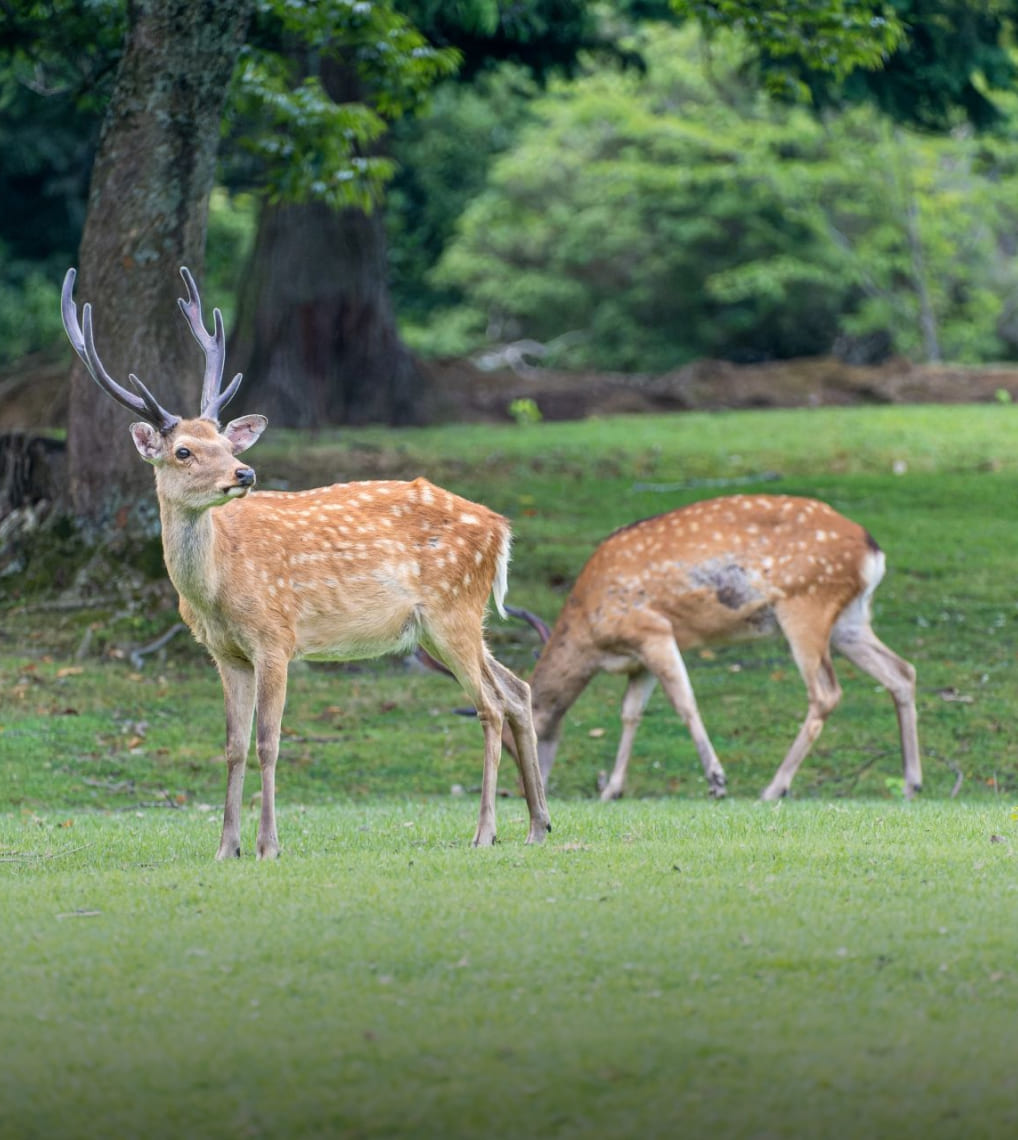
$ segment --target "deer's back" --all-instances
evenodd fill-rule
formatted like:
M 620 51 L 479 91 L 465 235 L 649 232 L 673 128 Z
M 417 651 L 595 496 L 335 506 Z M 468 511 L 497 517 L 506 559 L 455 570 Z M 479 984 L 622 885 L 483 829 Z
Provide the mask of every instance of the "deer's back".
M 709 641 L 761 636 L 775 630 L 774 605 L 787 598 L 811 598 L 831 609 L 832 618 L 865 589 L 867 582 L 866 558 L 877 557 L 879 548 L 864 529 L 818 500 L 788 496 L 738 495 L 700 502 L 631 524 L 613 533 L 595 551 L 578 578 L 571 595 L 574 622 L 581 612 L 592 637 L 604 646 L 625 641 L 640 624 L 641 611 L 668 617 L 681 648 Z

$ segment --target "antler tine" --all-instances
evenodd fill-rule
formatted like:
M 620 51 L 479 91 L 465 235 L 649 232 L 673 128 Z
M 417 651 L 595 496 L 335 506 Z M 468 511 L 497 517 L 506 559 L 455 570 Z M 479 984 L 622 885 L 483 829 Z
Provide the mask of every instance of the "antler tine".
M 181 267 L 180 274 L 187 290 L 187 300 L 178 299 L 178 304 L 196 341 L 205 353 L 206 362 L 202 392 L 200 417 L 218 423 L 220 412 L 235 394 L 242 379 L 242 374 L 238 373 L 225 390 L 221 390 L 225 358 L 225 331 L 221 311 L 217 308 L 213 309 L 214 333 L 210 334 L 204 324 L 200 297 L 194 278 L 187 267 Z
M 505 609 L 507 614 L 527 622 L 539 635 L 542 644 L 546 644 L 550 637 L 551 630 L 545 621 L 528 610 L 506 604 Z
M 73 299 L 73 290 L 77 270 L 69 267 L 62 286 L 61 309 L 64 327 L 72 346 L 97 385 L 120 404 L 154 426 L 164 434 L 180 422 L 178 417 L 165 410 L 146 387 L 132 373 L 128 378 L 141 395 L 136 395 L 120 385 L 106 370 L 95 348 L 91 304 L 83 305 L 82 316 L 84 331 L 78 321 L 77 306 Z

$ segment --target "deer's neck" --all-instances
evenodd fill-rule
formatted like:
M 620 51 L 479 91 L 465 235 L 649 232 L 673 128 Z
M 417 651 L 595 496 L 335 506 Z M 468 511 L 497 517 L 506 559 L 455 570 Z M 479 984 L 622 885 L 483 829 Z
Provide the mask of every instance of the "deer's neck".
M 582 692 L 598 667 L 590 646 L 578 644 L 556 625 L 538 660 L 530 681 L 535 724 L 540 740 L 556 735 L 560 721 Z
M 179 594 L 197 609 L 203 610 L 213 603 L 219 585 L 215 553 L 217 530 L 213 509 L 196 512 L 184 509 L 160 498 L 160 511 L 164 558 L 169 576 Z

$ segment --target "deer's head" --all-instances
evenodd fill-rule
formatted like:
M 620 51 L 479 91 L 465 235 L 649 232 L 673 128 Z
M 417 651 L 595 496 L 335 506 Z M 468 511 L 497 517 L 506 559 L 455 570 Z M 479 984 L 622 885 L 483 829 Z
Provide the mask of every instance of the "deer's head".
M 225 332 L 220 309 L 214 309 L 214 331 L 210 334 L 204 325 L 198 289 L 187 267 L 180 270 L 188 296 L 177 301 L 193 335 L 206 357 L 199 418 L 184 420 L 163 408 L 144 384 L 132 372 L 128 378 L 133 391 L 122 386 L 108 373 L 96 352 L 90 303 L 83 305 L 81 325 L 73 297 L 76 269 L 68 269 L 62 288 L 62 314 L 65 331 L 91 377 L 106 394 L 142 418 L 130 426 L 131 436 L 141 457 L 155 467 L 159 496 L 185 509 L 200 511 L 246 494 L 256 481 L 252 467 L 238 463 L 235 457 L 256 442 L 268 423 L 262 415 L 243 416 L 219 428 L 220 412 L 237 392 L 243 375 L 238 373 L 224 390 L 222 384 L 225 355 Z

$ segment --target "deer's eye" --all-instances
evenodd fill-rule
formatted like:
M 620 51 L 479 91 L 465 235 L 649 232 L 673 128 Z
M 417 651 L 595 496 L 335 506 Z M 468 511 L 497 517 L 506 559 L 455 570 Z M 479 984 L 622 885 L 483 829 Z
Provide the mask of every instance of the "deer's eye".
M 192 453 L 187 447 L 181 447 L 176 450 L 175 455 L 178 460 L 185 460 L 190 457 L 191 457 Z

